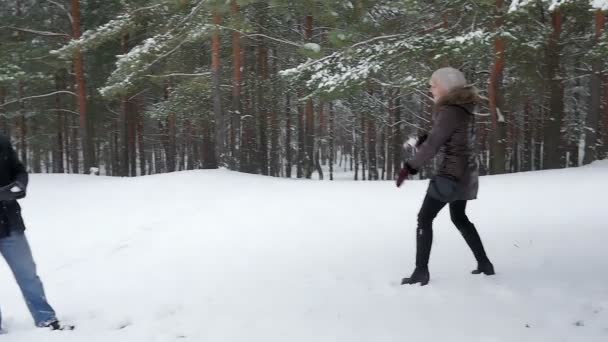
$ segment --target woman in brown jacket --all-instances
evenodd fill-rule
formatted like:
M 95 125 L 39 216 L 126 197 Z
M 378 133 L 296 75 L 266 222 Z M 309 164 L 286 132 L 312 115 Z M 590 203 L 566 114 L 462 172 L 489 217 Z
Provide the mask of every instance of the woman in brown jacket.
M 428 265 L 433 237 L 432 223 L 438 213 L 449 203 L 451 219 L 462 235 L 476 258 L 479 267 L 472 274 L 494 275 L 494 267 L 486 255 L 482 242 L 474 225 L 469 220 L 465 212 L 467 201 L 476 199 L 478 190 L 478 166 L 475 145 L 475 116 L 473 112 L 478 99 L 476 91 L 472 86 L 468 86 L 463 73 L 453 68 L 443 68 L 436 71 L 431 78 L 430 84 L 435 104 L 432 129 L 418 144 L 418 150 L 414 158 L 406 162 L 397 179 L 397 186 L 400 187 L 405 179 L 410 175 L 416 174 L 423 165 L 435 156 L 439 157 L 439 168 L 437 173 L 430 181 L 428 190 L 418 217 L 416 267 L 411 277 L 402 279 L 402 284 L 414 284 L 419 283 L 423 286 L 429 283 Z

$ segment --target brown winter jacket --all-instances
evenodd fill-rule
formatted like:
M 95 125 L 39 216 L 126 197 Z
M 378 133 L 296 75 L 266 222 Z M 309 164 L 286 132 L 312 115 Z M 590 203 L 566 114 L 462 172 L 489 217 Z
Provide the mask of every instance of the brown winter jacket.
M 456 180 L 461 186 L 463 190 L 457 200 L 472 200 L 477 198 L 478 190 L 478 165 L 475 144 L 475 116 L 473 112 L 478 99 L 476 90 L 472 87 L 465 87 L 454 91 L 437 101 L 433 119 L 433 125 L 427 139 L 420 146 L 415 156 L 405 164 L 412 170 L 418 170 L 427 162 L 437 155 L 439 168 L 437 175 L 449 177 Z

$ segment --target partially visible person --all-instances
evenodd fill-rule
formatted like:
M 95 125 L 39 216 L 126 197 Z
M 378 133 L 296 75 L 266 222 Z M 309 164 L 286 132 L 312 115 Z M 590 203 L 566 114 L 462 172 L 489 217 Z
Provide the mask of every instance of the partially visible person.
M 57 318 L 55 312 L 48 302 L 44 290 L 43 285 L 38 275 L 29 244 L 25 234 L 25 225 L 21 215 L 21 209 L 17 200 L 25 198 L 28 184 L 28 175 L 23 165 L 19 160 L 16 153 L 7 137 L 0 136 L 0 252 L 10 268 L 19 287 L 29 310 L 37 327 L 48 328 L 55 330 L 73 330 L 74 326 L 62 324 Z M 0 311 L 0 331 L 2 331 L 2 317 Z

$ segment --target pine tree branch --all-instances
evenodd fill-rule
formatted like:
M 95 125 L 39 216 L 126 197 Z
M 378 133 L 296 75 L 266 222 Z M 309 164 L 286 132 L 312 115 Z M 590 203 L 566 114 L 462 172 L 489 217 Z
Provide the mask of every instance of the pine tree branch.
M 72 38 L 70 35 L 63 33 L 59 33 L 46 31 L 42 31 L 24 28 L 15 27 L 11 26 L 1 26 L 0 29 L 8 29 L 10 30 L 23 32 L 30 33 L 43 36 L 53 37 L 57 37 Z
M 267 39 L 293 46 L 300 48 L 302 47 L 302 44 L 300 44 L 286 40 L 269 36 L 264 34 L 257 33 L 253 34 L 249 34 L 243 31 L 233 28 L 225 26 L 219 25 L 217 25 L 218 27 L 231 31 L 237 32 L 248 38 L 257 37 L 267 38 Z
M 68 16 L 70 23 L 73 23 L 73 17 L 70 11 L 65 6 L 58 2 L 53 0 L 45 0 L 48 2 L 54 5 L 60 9 Z
M 51 109 L 47 109 L 48 111 L 57 112 L 63 112 L 75 115 L 80 115 L 80 113 L 70 110 L 64 109 L 55 108 Z
M 200 76 L 207 76 L 212 74 L 210 72 L 206 72 L 204 73 L 175 73 L 160 75 L 155 75 L 149 74 L 151 75 L 145 75 L 146 77 L 155 78 L 162 78 L 178 76 L 183 76 L 187 77 L 189 76 L 193 77 Z
M 73 96 L 76 97 L 77 95 L 76 93 L 69 91 L 58 91 L 47 94 L 25 97 L 17 100 L 7 102 L 3 104 L 0 104 L 0 108 L 5 107 L 9 105 L 22 102 L 28 100 L 48 97 L 61 94 L 68 94 Z
M 127 99 L 127 101 L 130 101 L 144 93 L 150 90 L 148 89 L 150 88 L 146 88 Z

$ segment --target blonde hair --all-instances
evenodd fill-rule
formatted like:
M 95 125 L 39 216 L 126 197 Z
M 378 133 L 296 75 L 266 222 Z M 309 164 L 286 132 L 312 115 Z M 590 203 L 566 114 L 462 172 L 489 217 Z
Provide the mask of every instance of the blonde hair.
M 450 67 L 447 67 L 436 70 L 431 77 L 431 81 L 433 81 L 439 84 L 445 88 L 448 92 L 456 89 L 466 87 L 467 83 L 465 76 L 462 72 L 454 68 Z

